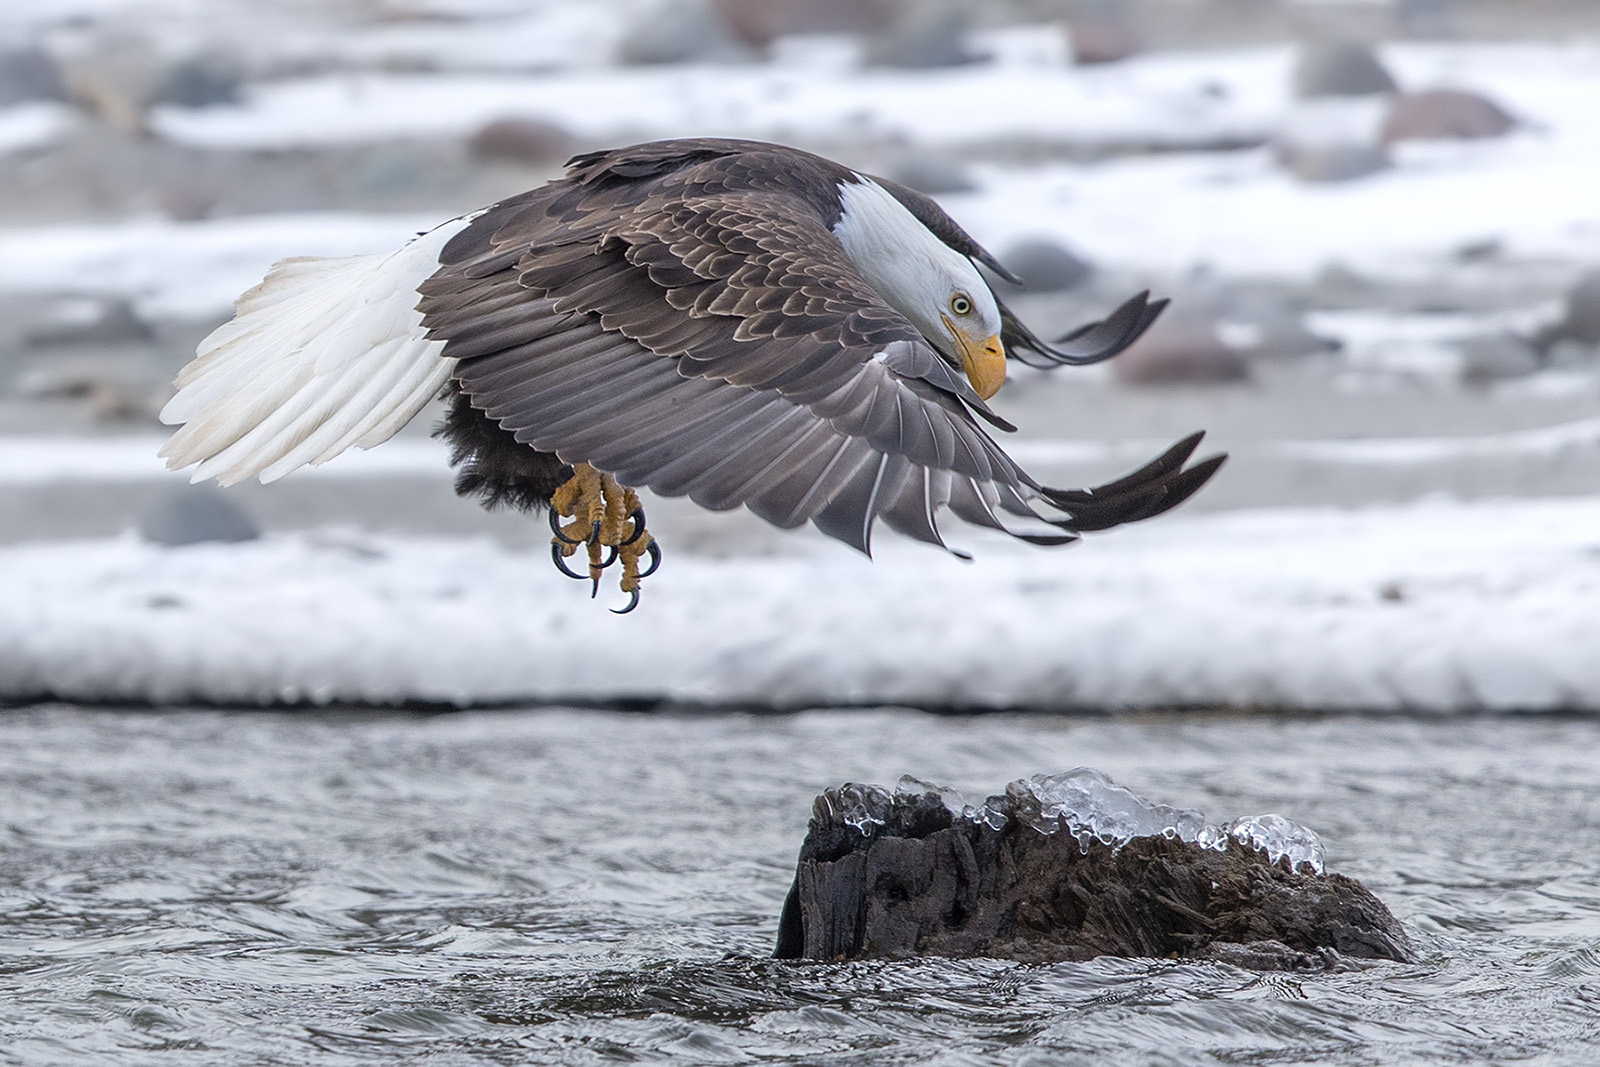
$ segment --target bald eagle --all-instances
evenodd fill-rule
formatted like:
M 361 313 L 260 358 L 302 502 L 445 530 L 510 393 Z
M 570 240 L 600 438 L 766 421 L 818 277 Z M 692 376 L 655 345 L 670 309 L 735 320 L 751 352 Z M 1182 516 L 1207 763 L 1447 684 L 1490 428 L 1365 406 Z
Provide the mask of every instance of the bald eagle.
M 690 499 L 713 511 L 743 506 L 782 529 L 807 523 L 866 553 L 877 518 L 904 535 L 941 546 L 940 510 L 1040 545 L 1156 515 L 1185 500 L 1217 470 L 1223 455 L 1184 467 L 1202 436 L 1195 433 L 1129 476 L 1093 489 L 1048 489 L 1023 472 L 979 424 L 1015 430 L 986 404 L 1004 382 L 1008 355 L 1039 366 L 1084 365 L 1115 356 L 1144 331 L 1166 303 L 1141 294 L 1051 346 L 1034 335 L 995 296 L 974 264 L 1011 276 L 927 196 L 793 148 L 751 141 L 692 138 L 575 156 L 561 179 L 437 226 L 394 252 L 353 257 L 285 259 L 237 302 L 234 318 L 204 339 L 160 417 L 178 428 L 160 452 L 173 470 L 194 465 L 193 480 L 273 480 L 297 468 L 386 441 L 441 392 L 450 406 L 438 433 L 452 445 L 458 494 L 523 509 L 549 509 L 556 566 L 597 586 L 604 568 L 619 560 L 628 612 L 660 557 L 633 486 Z M 588 573 L 573 572 L 564 562 L 583 548 Z

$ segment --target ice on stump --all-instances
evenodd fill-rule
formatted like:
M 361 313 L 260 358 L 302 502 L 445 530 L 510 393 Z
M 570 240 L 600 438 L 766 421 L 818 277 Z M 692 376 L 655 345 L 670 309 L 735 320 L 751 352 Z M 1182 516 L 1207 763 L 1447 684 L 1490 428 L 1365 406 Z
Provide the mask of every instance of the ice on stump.
M 1048 835 L 1063 831 L 1078 841 L 1080 852 L 1087 854 L 1092 840 L 1118 850 L 1135 838 L 1160 836 L 1223 852 L 1231 839 L 1265 854 L 1274 865 L 1287 857 L 1292 871 L 1307 868 L 1319 874 L 1324 872 L 1324 852 L 1315 832 L 1277 813 L 1241 817 L 1224 824 L 1210 823 L 1200 811 L 1152 803 L 1093 768 L 1083 767 L 1052 775 L 1040 774 L 1008 783 L 1004 793 L 973 806 L 959 791 L 903 775 L 892 794 L 882 787 L 850 783 L 827 791 L 819 801 L 836 807 L 836 818 L 868 837 L 886 823 L 896 798 L 913 798 L 933 793 L 953 815 L 1001 829 L 1011 814 L 1037 832 Z
M 826 804 L 834 809 L 830 813 L 834 818 L 854 828 L 864 836 L 871 836 L 876 828 L 885 824 L 888 810 L 894 797 L 881 786 L 847 783 L 837 788 L 825 791 L 818 799 L 818 805 Z
M 1313 831 L 1279 814 L 1267 813 L 1233 820 L 1226 828 L 1227 835 L 1257 850 L 1266 852 L 1274 865 L 1287 856 L 1292 870 L 1299 870 L 1302 865 L 1309 866 L 1316 874 L 1324 871 L 1324 853 L 1320 840 Z

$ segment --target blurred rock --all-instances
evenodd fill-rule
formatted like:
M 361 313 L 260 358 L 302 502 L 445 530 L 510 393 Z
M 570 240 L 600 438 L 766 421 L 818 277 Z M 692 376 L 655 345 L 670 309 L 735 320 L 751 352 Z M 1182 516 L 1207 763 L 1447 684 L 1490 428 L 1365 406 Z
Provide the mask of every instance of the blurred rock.
M 1498 237 L 1491 236 L 1467 241 L 1454 249 L 1452 255 L 1458 261 L 1464 263 L 1477 263 L 1488 262 L 1501 257 L 1505 251 L 1503 241 Z
M 47 52 L 37 47 L 23 47 L 14 49 L 0 50 L 0 108 L 35 101 L 67 101 L 68 91 L 55 59 Z
M 1395 16 L 1403 33 L 1410 37 L 1429 38 L 1443 38 L 1455 36 L 1457 29 L 1457 0 L 1395 0 Z
M 167 84 L 169 66 L 166 58 L 149 38 L 135 33 L 104 33 L 90 40 L 78 49 L 63 56 L 61 66 L 63 78 L 75 100 L 116 128 L 128 133 L 145 133 L 146 111 Z
M 901 0 L 712 0 L 712 7 L 729 31 L 747 45 L 764 49 L 780 36 L 809 33 L 841 33 L 868 34 L 886 30 L 901 13 L 905 5 Z
M 1143 40 L 1128 14 L 1120 6 L 1101 3 L 1082 7 L 1065 19 L 1064 24 L 1071 58 L 1077 65 L 1088 65 L 1118 62 L 1143 51 Z
M 912 150 L 899 154 L 887 164 L 884 176 L 907 187 L 931 196 L 975 191 L 977 187 L 964 168 L 947 157 L 933 152 Z
M 1306 295 L 1308 306 L 1323 308 L 1343 308 L 1381 306 L 1386 287 L 1374 279 L 1359 273 L 1342 262 L 1331 261 L 1324 264 L 1309 284 Z
M 146 420 L 155 416 L 167 395 L 165 366 L 159 367 L 150 352 L 111 349 L 80 354 L 63 350 L 31 365 L 19 377 L 15 391 L 21 396 L 39 399 L 64 399 L 84 402 L 95 419 L 102 421 Z
M 1110 362 L 1113 376 L 1120 384 L 1142 386 L 1234 383 L 1249 380 L 1249 366 L 1242 356 L 1222 342 L 1216 322 L 1206 318 L 1169 311 L 1155 322 L 1146 333 Z
M 1306 325 L 1302 315 L 1285 310 L 1251 317 L 1230 318 L 1218 325 L 1219 337 L 1228 348 L 1250 359 L 1289 360 L 1328 353 L 1337 349 L 1337 344 L 1312 332 Z
M 426 182 L 426 161 L 407 146 L 393 141 L 366 146 L 353 162 L 349 174 L 353 190 L 359 199 L 366 200 L 385 198 L 417 189 Z
M 139 318 L 128 301 L 120 297 L 102 300 L 73 301 L 61 308 L 57 317 L 30 328 L 24 335 L 26 342 L 33 347 L 48 347 L 82 345 L 107 345 L 150 342 L 154 336 L 150 326 Z
M 165 104 L 187 108 L 202 108 L 236 103 L 240 96 L 241 79 L 236 69 L 216 58 L 190 59 L 179 60 L 169 67 L 153 93 L 150 104 Z
M 728 62 L 750 58 L 750 49 L 708 5 L 704 0 L 661 0 L 631 19 L 616 48 L 616 60 L 625 65 L 657 65 L 696 62 Z
M 162 212 L 175 221 L 197 221 L 211 216 L 221 200 L 222 194 L 216 182 L 208 180 L 200 175 L 189 175 L 176 178 L 163 182 L 155 192 L 155 199 Z
M 1461 380 L 1467 384 L 1485 384 L 1497 381 L 1525 376 L 1539 370 L 1541 363 L 1538 353 L 1530 342 L 1514 335 L 1503 333 L 1478 336 L 1467 339 L 1461 346 Z
M 1301 99 L 1328 96 L 1356 96 L 1397 92 L 1398 86 L 1371 48 L 1363 44 L 1346 41 L 1326 41 L 1303 46 L 1294 73 L 1294 91 Z
M 473 135 L 468 142 L 470 150 L 477 158 L 535 165 L 547 165 L 560 163 L 575 153 L 577 143 L 574 137 L 559 125 L 537 119 L 509 117 L 488 122 Z
M 1093 272 L 1093 266 L 1053 239 L 1041 237 L 1021 239 L 1008 246 L 998 259 L 1024 281 L 1021 291 L 1032 293 L 1046 293 L 1061 292 L 1076 287 L 1088 279 Z M 1008 291 L 1020 288 L 996 278 L 997 286 Z
M 212 542 L 236 543 L 258 539 L 261 531 L 248 513 L 221 490 L 209 485 L 176 484 L 163 494 L 140 516 L 138 528 L 141 536 L 147 541 L 172 547 Z
M 1452 89 L 1435 89 L 1400 95 L 1393 100 L 1381 134 L 1384 143 L 1421 139 L 1466 139 L 1496 137 L 1510 132 L 1516 125 L 1515 119 L 1491 100 L 1475 93 Z
M 1600 344 L 1600 269 L 1584 273 L 1569 289 L 1566 297 L 1564 315 L 1556 330 L 1556 336 L 1590 344 Z
M 966 40 L 972 22 L 967 6 L 959 0 L 921 0 L 909 6 L 888 28 L 870 36 L 864 57 L 868 65 L 902 69 L 924 69 L 953 66 L 974 62 L 980 57 L 969 49 Z
M 1568 338 L 1562 338 L 1553 342 L 1546 351 L 1545 360 L 1548 366 L 1562 368 L 1591 368 L 1600 363 L 1600 346 Z

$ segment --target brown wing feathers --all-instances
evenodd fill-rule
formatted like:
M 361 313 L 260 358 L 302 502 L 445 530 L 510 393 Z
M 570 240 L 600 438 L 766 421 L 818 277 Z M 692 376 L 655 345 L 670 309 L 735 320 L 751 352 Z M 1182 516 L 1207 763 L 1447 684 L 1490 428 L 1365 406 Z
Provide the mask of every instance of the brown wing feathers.
M 549 476 L 549 462 L 527 471 L 500 454 L 508 443 L 611 471 L 621 480 L 722 510 L 742 504 L 783 528 L 812 521 L 825 532 L 867 552 L 875 518 L 908 536 L 942 545 L 935 514 L 944 505 L 969 522 L 1005 530 L 997 512 L 1049 522 L 1065 532 L 1028 538 L 1052 541 L 1157 513 L 1181 501 L 1209 477 L 1220 459 L 1182 471 L 1199 438 L 1185 442 L 1137 473 L 1092 491 L 1041 489 L 974 423 L 972 411 L 999 420 L 900 314 L 887 307 L 850 264 L 829 228 L 837 217 L 837 185 L 849 173 L 818 157 L 732 142 L 706 141 L 593 154 L 575 159 L 568 178 L 487 210 L 444 247 L 441 270 L 421 287 L 424 323 L 458 362 L 459 397 L 446 431 L 478 464 L 474 492 L 503 467 L 532 487 Z M 481 428 L 465 428 L 476 412 L 502 434 L 494 446 Z M 1129 324 L 1119 320 L 1101 332 L 1125 334 Z M 1063 510 L 1063 517 L 1042 515 L 1035 503 Z M 501 492 L 515 504 L 529 493 Z

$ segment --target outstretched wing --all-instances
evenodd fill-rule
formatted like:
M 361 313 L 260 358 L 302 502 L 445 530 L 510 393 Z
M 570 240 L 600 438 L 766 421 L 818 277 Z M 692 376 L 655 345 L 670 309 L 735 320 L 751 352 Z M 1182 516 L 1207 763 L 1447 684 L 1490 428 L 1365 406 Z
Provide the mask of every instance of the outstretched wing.
M 978 416 L 1005 427 L 954 368 L 864 281 L 834 237 L 826 213 L 843 170 L 815 157 L 703 141 L 689 148 L 653 146 L 579 159 L 571 178 L 488 210 L 443 248 L 440 271 L 421 286 L 423 325 L 458 363 L 454 376 L 476 407 L 532 447 L 612 472 L 622 481 L 720 510 L 743 505 L 782 528 L 812 521 L 825 532 L 867 552 L 876 518 L 917 539 L 941 544 L 936 515 L 946 505 L 965 520 L 1050 544 L 1073 539 L 1080 517 L 1097 528 L 1158 513 L 1194 491 L 1217 463 L 1180 470 L 1198 438 L 1115 486 L 1071 496 L 1043 488 L 1022 472 L 977 423 Z M 1004 517 L 1055 527 L 1040 533 L 1009 530 Z

